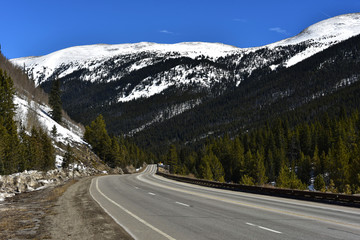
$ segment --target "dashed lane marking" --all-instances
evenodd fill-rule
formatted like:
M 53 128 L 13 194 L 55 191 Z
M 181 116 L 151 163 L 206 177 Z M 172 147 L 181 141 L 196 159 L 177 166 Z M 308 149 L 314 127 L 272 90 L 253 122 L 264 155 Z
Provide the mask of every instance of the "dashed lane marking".
M 175 203 L 183 206 L 190 207 L 190 205 L 183 203 L 179 202 L 175 202 Z

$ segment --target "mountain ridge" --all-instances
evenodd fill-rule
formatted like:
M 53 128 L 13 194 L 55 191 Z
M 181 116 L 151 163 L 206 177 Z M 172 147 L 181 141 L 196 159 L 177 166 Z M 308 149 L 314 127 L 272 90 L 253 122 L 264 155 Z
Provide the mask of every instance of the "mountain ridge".
M 19 66 L 24 66 L 20 63 L 24 61 L 23 60 L 40 58 L 58 53 L 60 54 L 64 51 L 74 50 L 75 53 L 79 48 L 80 51 L 87 49 L 86 56 L 88 58 L 93 58 L 90 53 L 99 51 L 98 47 L 104 47 L 104 51 L 116 51 L 115 55 L 120 54 L 127 54 L 139 51 L 155 51 L 176 52 L 189 52 L 203 51 L 203 49 L 190 49 L 195 46 L 198 48 L 207 48 L 216 46 L 221 47 L 223 52 L 232 51 L 250 51 L 257 50 L 264 47 L 275 47 L 298 44 L 313 39 L 325 42 L 343 40 L 355 35 L 360 34 L 360 13 L 349 13 L 323 20 L 308 27 L 295 36 L 262 46 L 243 48 L 216 42 L 182 42 L 170 44 L 166 43 L 143 42 L 135 43 L 111 44 L 100 43 L 100 44 L 74 46 L 63 49 L 47 54 L 48 55 L 23 57 L 10 59 Z M 77 55 L 72 55 L 76 60 Z M 335 37 L 340 39 L 331 40 Z M 212 51 L 216 50 L 212 47 Z M 111 53 L 109 56 L 113 56 Z
M 27 74 L 46 90 L 50 87 L 51 81 L 57 77 L 62 83 L 64 109 L 77 121 L 87 124 L 101 112 L 110 124 L 114 134 L 133 135 L 188 112 L 226 93 L 242 88 L 244 81 L 254 81 L 261 76 L 277 72 L 295 65 L 328 48 L 359 34 L 360 34 L 360 13 L 337 16 L 312 25 L 296 36 L 266 46 L 243 49 L 217 43 L 207 43 L 197 42 L 193 43 L 161 44 L 144 42 L 135 44 L 107 45 L 91 45 L 69 48 L 85 51 L 83 55 L 74 53 L 79 59 L 86 55 L 86 49 L 96 48 L 101 49 L 95 53 L 104 52 L 110 57 L 93 58 L 87 55 L 88 60 L 83 63 L 75 62 L 56 64 L 56 70 L 45 67 L 38 62 L 26 63 L 15 59 L 11 60 L 26 69 Z M 144 51 L 144 49 L 155 49 L 159 51 Z M 209 45 L 216 47 L 208 49 Z M 30 58 L 34 61 L 40 58 Z M 61 50 L 52 54 L 59 54 Z M 55 60 L 48 62 L 55 64 Z M 124 54 L 119 55 L 122 50 Z

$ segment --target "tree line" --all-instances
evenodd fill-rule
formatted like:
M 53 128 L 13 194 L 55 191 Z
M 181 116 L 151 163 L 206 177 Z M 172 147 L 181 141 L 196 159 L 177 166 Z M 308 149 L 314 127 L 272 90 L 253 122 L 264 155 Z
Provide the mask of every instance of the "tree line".
M 267 123 L 253 131 L 240 133 L 232 138 L 226 135 L 217 139 L 208 138 L 206 143 L 198 150 L 191 150 L 184 148 L 177 150 L 174 145 L 170 146 L 168 153 L 161 158 L 164 162 L 171 165 L 170 169 L 172 173 L 181 174 L 193 174 L 197 177 L 212 180 L 240 183 L 250 185 L 259 185 L 272 184 L 278 187 L 297 189 L 306 189 L 308 185 L 313 183 L 316 190 L 323 191 L 354 193 L 360 193 L 360 116 L 358 110 L 348 115 L 342 107 L 337 118 L 330 118 L 326 113 L 321 117 L 309 123 L 305 122 L 291 128 L 287 120 L 277 119 L 271 123 Z
M 14 119 L 16 107 L 14 103 L 14 99 L 15 91 L 12 79 L 0 68 L 0 175 L 9 174 L 26 170 L 41 170 L 45 171 L 54 168 L 55 164 L 55 150 L 52 144 L 52 141 L 45 131 L 40 128 L 33 127 L 30 132 L 26 132 L 25 128 L 21 127 L 20 131 L 18 132 L 16 123 Z
M 95 120 L 90 123 L 90 125 L 86 126 L 85 129 L 84 139 L 91 145 L 93 151 L 107 164 L 111 167 L 124 167 L 130 165 L 137 167 L 141 167 L 144 162 L 149 162 L 153 161 L 155 157 L 150 153 L 146 152 L 140 148 L 135 144 L 128 139 L 122 137 L 112 136 L 109 135 L 106 129 L 106 124 L 104 119 L 102 115 L 99 115 Z

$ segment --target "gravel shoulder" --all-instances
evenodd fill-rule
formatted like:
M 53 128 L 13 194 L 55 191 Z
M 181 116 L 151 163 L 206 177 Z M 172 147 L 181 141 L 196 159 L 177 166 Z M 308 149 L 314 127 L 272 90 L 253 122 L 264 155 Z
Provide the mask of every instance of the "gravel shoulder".
M 0 239 L 127 239 L 132 239 L 130 235 L 124 230 L 107 214 L 103 210 L 92 198 L 89 192 L 92 177 L 87 177 L 74 182 L 70 182 L 58 187 L 41 190 L 35 192 L 23 193 L 8 199 L 4 202 L 0 202 Z
M 50 231 L 52 239 L 132 239 L 128 233 L 124 230 L 107 214 L 104 211 L 92 198 L 89 192 L 89 188 L 92 178 L 83 178 L 68 188 L 66 192 L 59 198 L 54 209 L 55 215 L 49 215 L 51 226 Z

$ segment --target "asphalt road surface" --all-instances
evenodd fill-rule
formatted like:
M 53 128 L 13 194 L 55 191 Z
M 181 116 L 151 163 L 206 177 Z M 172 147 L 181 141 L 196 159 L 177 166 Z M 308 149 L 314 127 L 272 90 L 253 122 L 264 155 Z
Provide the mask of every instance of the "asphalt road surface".
M 260 239 L 355 239 L 360 240 L 360 209 L 326 204 L 253 194 L 203 187 L 174 181 L 155 175 L 157 165 L 149 165 L 144 172 L 138 174 L 105 176 L 94 178 L 90 187 L 90 193 L 103 209 L 135 239 Z

